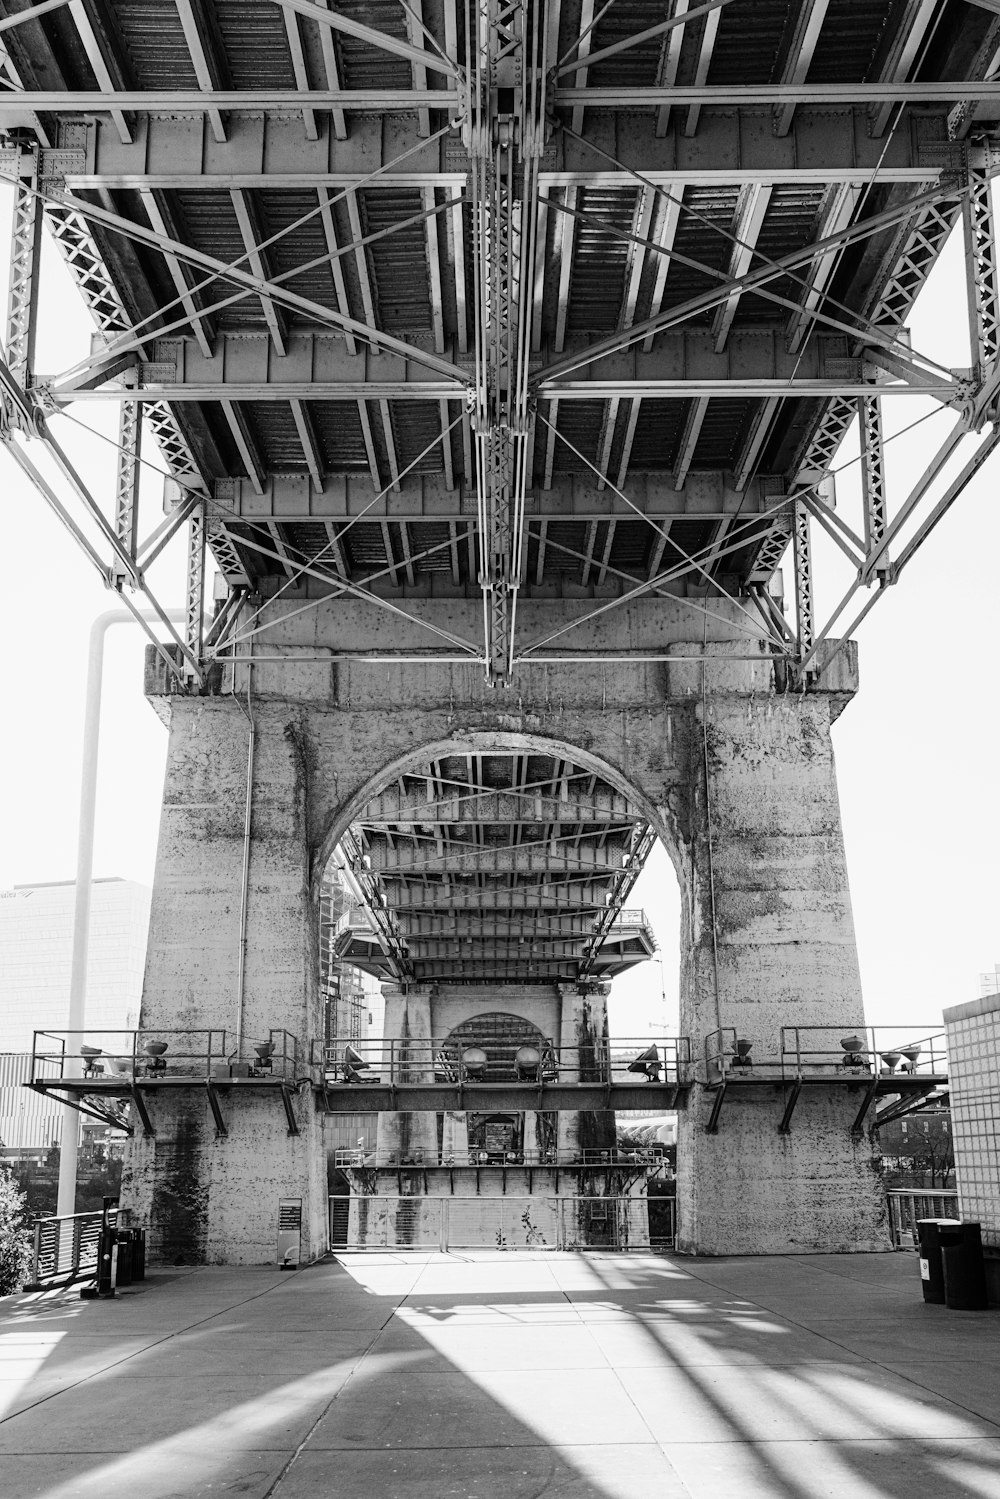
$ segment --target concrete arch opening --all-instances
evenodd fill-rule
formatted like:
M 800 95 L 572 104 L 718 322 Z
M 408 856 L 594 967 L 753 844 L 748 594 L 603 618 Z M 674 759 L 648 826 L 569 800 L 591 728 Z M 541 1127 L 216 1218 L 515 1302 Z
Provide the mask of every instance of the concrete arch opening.
M 595 1077 L 618 1056 L 618 1074 L 633 1083 L 635 1110 L 642 1109 L 643 1072 L 628 1074 L 620 1063 L 653 1048 L 664 1060 L 677 1046 L 646 1028 L 614 1033 L 607 1005 L 615 979 L 652 959 L 658 946 L 648 914 L 629 899 L 656 840 L 660 816 L 622 775 L 592 755 L 549 737 L 492 733 L 420 747 L 374 776 L 338 815 L 323 847 L 333 845 L 320 884 L 320 985 L 326 1009 L 327 1066 L 356 1084 L 357 1109 L 326 1115 L 327 1157 L 341 1191 L 386 1202 L 386 1211 L 334 1203 L 335 1232 L 362 1246 L 371 1232 L 380 1244 L 424 1242 L 429 1223 L 493 1244 L 498 1197 L 546 1201 L 559 1216 L 580 1200 L 604 1199 L 604 1211 L 571 1209 L 556 1238 L 583 1243 L 648 1242 L 644 1205 L 647 1183 L 667 1175 L 664 1157 L 656 1152 L 618 1152 L 613 1109 L 546 1107 L 546 1082 Z M 463 1107 L 364 1114 L 365 1082 L 399 1062 L 395 1048 L 407 1050 L 411 1074 L 466 1083 Z M 508 1246 L 537 1243 L 536 1221 L 528 1210 L 501 1234 Z M 497 1087 L 537 1082 L 539 1099 L 490 1099 Z M 385 992 L 382 1025 L 357 1023 L 379 1011 L 362 997 L 374 982 Z M 389 1208 L 401 1197 L 411 1199 L 403 1216 Z

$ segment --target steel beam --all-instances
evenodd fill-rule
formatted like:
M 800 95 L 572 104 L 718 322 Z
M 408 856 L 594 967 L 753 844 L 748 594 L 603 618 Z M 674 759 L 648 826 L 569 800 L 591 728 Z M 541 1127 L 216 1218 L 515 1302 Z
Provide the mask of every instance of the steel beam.
M 802 499 L 795 499 L 794 504 L 793 547 L 798 656 L 802 659 L 807 657 L 812 649 L 815 635 L 810 517 L 809 510 Z
M 37 152 L 26 149 L 17 151 L 11 236 L 6 327 L 6 358 L 11 375 L 22 390 L 26 390 L 34 373 L 34 361 L 42 217 L 40 201 L 35 191 L 38 161 Z
M 969 172 L 969 190 L 963 201 L 963 219 L 971 344 L 975 369 L 979 380 L 985 378 L 994 366 L 1000 349 L 1000 312 L 996 236 L 992 209 L 990 179 L 985 171 L 974 169 Z
M 882 540 L 887 525 L 887 503 L 883 445 L 881 399 L 878 394 L 859 398 L 858 408 L 861 450 L 861 471 L 866 555 L 870 555 Z M 883 551 L 879 562 L 871 574 L 866 566 L 863 580 L 868 583 L 873 575 L 884 581 L 890 576 L 891 571 L 888 553 Z
M 212 110 L 297 113 L 310 108 L 324 113 L 339 110 L 367 113 L 412 113 L 420 109 L 452 113 L 463 101 L 460 89 L 444 87 L 430 90 L 331 89 L 287 90 L 266 88 L 202 91 L 183 89 L 20 90 L 16 95 L 0 92 L 0 119 L 32 113 L 97 114 L 118 112 L 204 114 Z M 1000 83 L 994 80 L 956 79 L 900 82 L 866 82 L 795 84 L 693 85 L 658 87 L 554 88 L 548 102 L 558 109 L 586 108 L 629 112 L 667 107 L 729 110 L 791 104 L 804 108 L 894 103 L 954 105 L 966 100 L 995 105 L 1000 101 Z M 428 52 L 421 52 L 419 61 L 428 66 Z
M 120 405 L 115 500 L 115 527 L 123 547 L 132 559 L 137 559 L 138 547 L 138 508 L 139 504 L 142 419 L 140 406 L 136 402 L 124 401 Z M 123 584 L 127 576 L 117 561 L 114 565 L 114 576 Z
M 829 0 L 803 0 L 798 10 L 789 46 L 784 61 L 780 82 L 800 87 L 807 78 L 826 16 Z M 784 137 L 790 129 L 795 110 L 794 102 L 773 108 L 775 136 Z

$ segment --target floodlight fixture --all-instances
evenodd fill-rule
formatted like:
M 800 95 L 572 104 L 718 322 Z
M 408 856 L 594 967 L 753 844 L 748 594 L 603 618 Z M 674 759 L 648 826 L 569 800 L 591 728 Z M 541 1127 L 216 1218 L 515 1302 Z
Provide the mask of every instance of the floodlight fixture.
M 464 1049 L 461 1055 L 462 1072 L 467 1080 L 476 1081 L 484 1080 L 488 1061 L 487 1054 L 481 1047 L 472 1046 Z
M 80 1054 L 83 1061 L 83 1071 L 85 1077 L 91 1077 L 104 1070 L 97 1060 L 102 1054 L 102 1048 L 86 1045 L 81 1045 Z
M 151 1040 L 144 1043 L 143 1050 L 147 1058 L 146 1067 L 147 1074 L 160 1073 L 166 1070 L 166 1064 L 164 1056 L 168 1049 L 168 1043 L 161 1041 Z
M 661 1064 L 657 1047 L 654 1043 L 638 1055 L 628 1066 L 628 1071 L 640 1074 L 646 1077 L 647 1082 L 659 1082 L 661 1078 Z
M 519 1081 L 525 1081 L 539 1078 L 541 1063 L 541 1054 L 538 1048 L 533 1045 L 527 1044 L 520 1047 L 515 1054 L 514 1059 L 515 1072 Z
M 359 1053 L 352 1045 L 348 1044 L 345 1048 L 342 1065 L 344 1080 L 349 1083 L 365 1081 L 360 1077 L 361 1071 L 369 1069 L 370 1064 L 363 1059 Z

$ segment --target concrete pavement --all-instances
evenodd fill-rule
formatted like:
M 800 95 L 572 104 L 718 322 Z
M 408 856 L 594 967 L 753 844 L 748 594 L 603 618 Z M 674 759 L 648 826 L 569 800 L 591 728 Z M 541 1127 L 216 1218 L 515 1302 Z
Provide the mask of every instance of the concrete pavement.
M 681 1260 L 647 1254 L 347 1254 L 294 1274 L 228 1268 L 159 1271 L 112 1302 L 81 1302 L 74 1291 L 26 1295 L 0 1303 L 0 1495 L 5 1499 L 105 1499 L 108 1494 L 163 1499 L 501 1499 L 910 1499 L 914 1494 L 998 1499 L 1000 1487 L 1000 1316 L 925 1306 L 912 1254 Z

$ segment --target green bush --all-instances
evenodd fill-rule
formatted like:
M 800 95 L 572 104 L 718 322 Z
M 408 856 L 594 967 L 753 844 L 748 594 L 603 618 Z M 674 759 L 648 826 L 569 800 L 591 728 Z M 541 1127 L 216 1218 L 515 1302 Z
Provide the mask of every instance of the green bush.
M 9 1295 L 21 1290 L 27 1278 L 31 1257 L 31 1236 L 25 1220 L 25 1196 L 7 1168 L 0 1170 L 0 1295 Z

